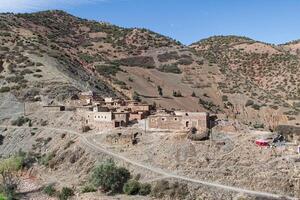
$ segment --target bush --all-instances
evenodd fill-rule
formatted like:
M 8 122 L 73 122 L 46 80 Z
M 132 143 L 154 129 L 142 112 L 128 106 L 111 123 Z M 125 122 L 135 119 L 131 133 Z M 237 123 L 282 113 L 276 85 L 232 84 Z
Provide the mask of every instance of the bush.
M 161 65 L 158 69 L 159 71 L 169 73 L 173 73 L 178 74 L 182 73 L 180 69 L 179 69 L 177 64 L 167 64 L 165 65 Z
M 0 93 L 10 92 L 8 91 L 10 91 L 10 87 L 8 87 L 4 86 L 6 87 L 1 87 L 0 89 Z
M 20 117 L 19 117 L 15 120 L 14 120 L 10 123 L 15 126 L 21 126 L 31 120 L 27 118 L 26 118 L 22 116 Z
M 50 153 L 48 154 L 47 154 L 42 157 L 41 156 L 40 163 L 43 165 L 48 166 L 50 161 L 55 157 L 55 154 L 54 153 Z
M 81 191 L 81 193 L 85 193 L 96 192 L 97 191 L 95 187 L 91 185 L 87 185 L 83 187 Z
M 254 101 L 252 100 L 247 100 L 246 104 L 245 105 L 246 107 L 250 106 L 254 104 Z
M 1 133 L 0 136 L 0 145 L 2 145 L 5 138 L 5 135 L 4 137 Z
M 140 96 L 135 90 L 132 96 L 132 99 L 138 102 L 142 101 L 141 100 Z
M 141 187 L 139 182 L 137 180 L 131 179 L 133 180 L 130 180 L 125 184 L 123 188 L 123 192 L 128 195 L 137 195 L 139 193 L 140 189 L 140 187 Z
M 101 75 L 106 76 L 111 76 L 109 75 L 115 76 L 117 72 L 121 71 L 120 67 L 117 65 L 96 65 L 95 67 L 97 72 Z
M 0 187 L 1 185 L 0 192 L 2 192 L 7 198 L 8 199 L 16 199 L 16 189 L 17 191 L 19 181 L 17 176 L 15 175 L 15 171 L 16 172 L 22 168 L 22 162 L 23 158 L 19 156 L 11 156 L 10 158 L 4 159 L 0 162 L 0 168 L 1 182 Z
M 155 68 L 155 62 L 153 58 L 154 57 L 142 56 L 139 56 L 135 57 L 131 57 L 122 59 L 118 61 L 121 65 L 135 67 L 151 68 Z
M 7 197 L 5 196 L 3 195 L 5 194 L 0 193 L 0 200 L 7 200 Z
M 140 185 L 140 189 L 139 194 L 145 196 L 151 193 L 151 185 L 147 183 L 142 184 Z
M 82 129 L 83 134 L 84 133 L 90 131 L 92 129 L 88 126 L 83 126 Z
M 173 183 L 169 183 L 168 181 L 163 180 L 158 182 L 157 183 L 154 187 L 151 193 L 154 197 L 159 198 L 163 198 L 164 196 L 168 196 L 175 199 L 184 199 L 189 192 L 186 184 L 179 183 L 177 182 Z
M 173 91 L 173 96 L 176 97 L 182 97 L 181 91 L 177 90 L 179 91 L 175 92 L 177 91 Z
M 43 193 L 47 194 L 49 196 L 55 196 L 56 192 L 55 187 L 54 189 L 54 184 L 51 184 L 47 185 L 47 186 L 43 188 Z
M 122 167 L 117 167 L 113 161 L 109 160 L 109 161 L 94 168 L 92 174 L 91 179 L 91 183 L 96 187 L 100 187 L 106 192 L 110 191 L 114 193 L 122 192 L 123 187 L 125 183 L 129 180 L 130 176 L 130 172 L 126 169 Z
M 228 101 L 228 96 L 227 95 L 223 95 L 222 97 L 222 101 L 225 101 L 223 102 Z
M 163 96 L 163 88 L 162 90 L 161 86 L 157 86 L 157 89 L 160 96 Z
M 157 57 L 159 62 L 166 62 L 170 60 L 174 60 L 179 59 L 179 56 L 177 52 L 175 51 L 170 51 L 172 52 L 168 52 L 161 54 L 160 53 Z
M 261 106 L 257 104 L 253 104 L 251 107 L 256 110 L 260 110 L 260 108 Z
M 58 197 L 59 197 L 59 200 L 66 200 L 70 198 L 68 197 L 74 196 L 74 192 L 71 188 L 65 187 L 63 187 Z

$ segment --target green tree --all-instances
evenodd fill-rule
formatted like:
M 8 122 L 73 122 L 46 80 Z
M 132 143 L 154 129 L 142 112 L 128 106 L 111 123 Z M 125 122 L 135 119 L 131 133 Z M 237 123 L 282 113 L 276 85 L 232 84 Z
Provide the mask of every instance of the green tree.
M 151 193 L 151 185 L 148 183 L 143 183 L 145 184 L 141 184 L 140 187 L 139 194 L 145 196 Z
M 117 167 L 113 161 L 110 160 L 105 163 L 95 167 L 92 172 L 91 181 L 92 185 L 96 187 L 100 187 L 106 192 L 110 191 L 113 193 L 117 193 L 122 192 L 123 187 L 125 183 L 129 180 L 130 176 L 130 172 L 126 169 L 122 167 Z
M 160 96 L 163 96 L 163 88 L 162 90 L 161 86 L 158 85 L 157 88 L 158 92 Z
M 132 96 L 132 99 L 139 102 L 141 101 L 141 99 L 139 95 L 135 90 Z
M 139 192 L 141 187 L 140 183 L 136 180 L 132 179 L 133 180 L 130 180 L 125 184 L 123 188 L 123 192 L 128 195 L 137 195 Z

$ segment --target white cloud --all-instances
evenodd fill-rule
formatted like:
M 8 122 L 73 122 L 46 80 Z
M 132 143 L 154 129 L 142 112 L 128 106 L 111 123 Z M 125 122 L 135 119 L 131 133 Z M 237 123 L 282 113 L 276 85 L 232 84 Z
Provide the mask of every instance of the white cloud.
M 83 4 L 88 4 L 98 2 L 103 2 L 107 0 L 0 0 L 0 12 L 25 12 L 41 10 L 54 9 L 61 9 L 66 8 L 72 6 L 77 6 Z

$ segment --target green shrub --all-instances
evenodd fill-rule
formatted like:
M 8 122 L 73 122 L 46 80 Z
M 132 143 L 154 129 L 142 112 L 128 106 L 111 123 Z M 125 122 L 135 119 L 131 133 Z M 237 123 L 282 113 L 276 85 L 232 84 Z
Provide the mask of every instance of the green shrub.
M 162 90 L 161 86 L 158 85 L 157 88 L 158 92 L 160 96 L 163 96 L 163 88 Z
M 70 198 L 72 196 L 74 196 L 74 192 L 71 188 L 65 187 L 63 187 L 58 197 L 59 197 L 59 200 L 66 200 Z
M 223 102 L 228 101 L 228 96 L 227 95 L 223 95 L 222 97 L 222 101 L 225 101 Z
M 257 104 L 253 104 L 251 107 L 256 110 L 260 110 L 260 108 L 261 106 Z
M 172 198 L 170 199 L 185 199 L 189 192 L 186 184 L 176 182 L 174 183 L 169 183 L 168 181 L 162 180 L 163 181 L 158 181 L 154 187 L 151 193 L 152 195 L 153 196 L 157 198 L 163 198 L 164 196 L 168 196 Z
M 145 183 L 144 184 L 140 184 L 140 187 L 139 194 L 145 196 L 151 193 L 151 184 Z
M 133 67 L 151 68 L 155 68 L 155 62 L 153 58 L 154 57 L 142 56 L 138 56 L 136 57 L 131 57 L 118 60 L 118 61 L 120 64 L 121 65 Z
M 177 90 L 179 91 L 173 91 L 173 96 L 176 97 L 182 97 L 181 91 Z
M 97 191 L 95 187 L 91 185 L 87 185 L 83 187 L 81 191 L 81 193 L 85 193 L 96 192 Z
M 117 167 L 113 161 L 110 160 L 105 163 L 95 167 L 92 172 L 91 180 L 90 180 L 93 186 L 97 187 L 101 187 L 106 192 L 110 191 L 113 193 L 117 193 L 122 192 L 123 187 L 125 183 L 129 180 L 130 176 L 130 172 L 126 169 L 122 167 Z
M 101 75 L 106 76 L 111 76 L 109 75 L 115 76 L 117 72 L 121 71 L 120 67 L 117 65 L 96 65 L 95 67 L 97 72 Z
M 247 100 L 246 104 L 245 105 L 246 107 L 251 106 L 255 103 L 254 102 L 253 100 Z
M 0 93 L 10 92 L 8 91 L 10 91 L 10 87 L 7 87 L 5 86 L 0 88 Z
M 142 101 L 141 100 L 140 96 L 135 90 L 132 96 L 132 99 L 138 102 Z
M 141 187 L 139 182 L 137 180 L 131 179 L 133 180 L 130 180 L 126 183 L 125 184 L 123 188 L 123 192 L 128 195 L 137 195 L 139 193 L 140 189 L 140 187 Z
M 3 195 L 5 194 L 0 193 L 0 200 L 7 200 L 7 197 L 5 196 Z
M 115 84 L 123 86 L 126 86 L 126 83 L 122 81 L 119 80 L 115 80 L 114 83 Z
M 264 128 L 264 124 L 260 123 L 256 123 L 252 126 L 257 129 L 262 128 Z
M 55 196 L 56 194 L 56 189 L 54 188 L 54 184 L 48 184 L 47 186 L 43 188 L 43 193 L 47 194 L 49 196 Z
M 20 117 L 19 117 L 15 120 L 14 120 L 10 123 L 15 126 L 21 126 L 31 120 L 23 116 L 22 116 Z
M 170 64 L 162 65 L 158 68 L 159 71 L 168 73 L 172 73 L 179 74 L 183 72 L 179 69 L 177 64 L 175 62 L 174 64 Z
M 193 58 L 187 55 L 183 55 L 178 61 L 177 63 L 181 65 L 191 65 L 193 62 Z
M 42 165 L 49 166 L 49 162 L 55 157 L 55 154 L 53 153 L 50 153 L 46 154 L 40 158 L 40 162 Z
M 170 51 L 172 52 L 168 52 L 161 54 L 160 53 L 157 57 L 159 62 L 166 62 L 170 60 L 175 60 L 179 58 L 179 56 L 177 52 L 175 51 Z

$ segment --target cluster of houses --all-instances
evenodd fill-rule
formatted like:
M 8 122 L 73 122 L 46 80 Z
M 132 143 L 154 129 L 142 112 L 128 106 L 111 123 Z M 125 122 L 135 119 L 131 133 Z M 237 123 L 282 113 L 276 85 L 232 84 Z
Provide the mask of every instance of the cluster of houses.
M 76 112 L 81 116 L 86 126 L 90 126 L 91 128 L 100 130 L 105 128 L 109 129 L 119 127 L 125 127 L 139 120 L 147 119 L 147 129 L 174 130 L 190 130 L 191 128 L 195 128 L 200 132 L 206 131 L 208 127 L 209 117 L 208 113 L 202 112 L 190 112 L 176 111 L 158 110 L 152 105 L 131 100 L 127 100 L 111 98 L 104 98 L 91 91 L 87 91 L 74 96 L 66 102 L 66 106 L 44 106 L 48 109 L 56 109 L 56 111 L 62 111 L 66 110 L 66 107 L 70 107 L 75 108 Z

